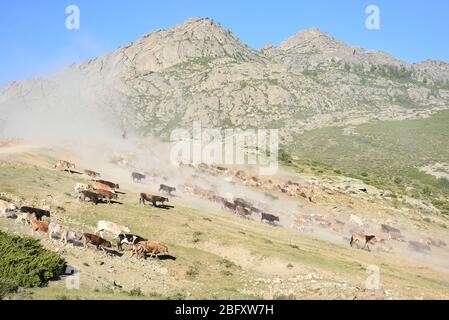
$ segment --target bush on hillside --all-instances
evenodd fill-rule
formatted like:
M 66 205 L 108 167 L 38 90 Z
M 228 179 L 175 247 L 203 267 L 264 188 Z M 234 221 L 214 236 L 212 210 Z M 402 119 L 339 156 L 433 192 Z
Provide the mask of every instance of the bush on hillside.
M 56 253 L 47 250 L 42 247 L 37 239 L 26 237 L 13 236 L 0 231 L 0 280 L 3 279 L 10 285 L 15 285 L 23 287 L 30 287 L 43 286 L 51 279 L 60 275 L 64 274 L 67 266 L 66 261 Z

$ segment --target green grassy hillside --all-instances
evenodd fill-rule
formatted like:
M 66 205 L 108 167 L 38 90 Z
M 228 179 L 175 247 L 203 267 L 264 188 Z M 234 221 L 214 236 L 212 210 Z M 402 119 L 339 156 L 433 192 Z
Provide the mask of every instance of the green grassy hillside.
M 444 212 L 449 214 L 449 180 L 442 178 L 438 178 L 420 171 L 420 167 L 433 164 L 437 162 L 449 162 L 449 111 L 444 111 L 425 119 L 384 122 L 379 122 L 354 126 L 354 135 L 343 135 L 343 128 L 328 128 L 313 130 L 297 137 L 289 152 L 303 159 L 317 161 L 333 167 L 336 172 L 341 172 L 347 175 L 359 178 L 373 185 L 400 193 L 428 200 Z

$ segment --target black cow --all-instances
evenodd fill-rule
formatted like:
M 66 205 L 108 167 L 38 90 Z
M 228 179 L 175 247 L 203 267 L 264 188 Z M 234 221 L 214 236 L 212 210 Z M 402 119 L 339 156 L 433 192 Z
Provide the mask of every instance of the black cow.
M 265 220 L 269 222 L 270 223 L 274 223 L 275 221 L 279 222 L 279 217 L 271 214 L 262 212 L 261 215 L 261 221 Z
M 142 182 L 142 180 L 146 179 L 146 176 L 143 174 L 135 172 L 134 171 L 131 175 L 132 178 L 134 182 Z
M 232 211 L 235 211 L 237 207 L 237 205 L 229 201 L 225 200 L 223 202 L 223 209 L 228 209 Z
M 47 210 L 26 206 L 22 206 L 20 209 L 21 212 L 26 213 L 34 213 L 36 217 L 37 220 L 42 220 L 43 216 L 50 217 L 50 212 Z
M 234 204 L 241 207 L 246 208 L 251 208 L 252 206 L 252 204 L 245 200 L 241 198 L 237 198 L 234 200 Z
M 155 195 L 152 195 L 148 193 L 141 193 L 140 196 L 139 200 L 139 204 L 141 204 L 145 205 L 145 201 L 151 202 L 155 208 L 156 206 L 157 208 L 157 202 L 161 202 L 162 205 L 164 205 L 164 202 L 169 202 L 169 199 L 167 198 Z
M 172 192 L 176 191 L 176 188 L 175 187 L 171 187 L 164 184 L 160 184 L 159 192 L 160 190 L 164 191 L 170 195 L 171 195 Z
M 100 204 L 100 197 L 98 193 L 88 190 L 82 190 L 80 193 L 79 199 L 83 201 L 87 201 L 85 200 L 88 199 L 88 201 L 93 202 L 96 206 L 99 202 Z
M 124 244 L 128 244 L 131 245 L 139 243 L 141 241 L 147 241 L 147 239 L 145 239 L 137 235 L 129 234 L 119 234 L 117 240 L 117 246 L 118 250 L 123 251 L 122 245 Z

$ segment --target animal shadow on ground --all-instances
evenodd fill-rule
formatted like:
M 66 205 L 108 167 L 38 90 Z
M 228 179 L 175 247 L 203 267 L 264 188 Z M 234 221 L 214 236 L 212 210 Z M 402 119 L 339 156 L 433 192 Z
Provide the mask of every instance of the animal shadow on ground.
M 156 257 L 159 260 L 170 260 L 175 261 L 177 258 L 169 254 L 163 254 L 165 255 L 160 255 Z M 150 257 L 150 255 L 146 254 L 144 258 L 144 259 L 148 259 L 149 258 L 154 259 L 154 257 Z
M 126 195 L 126 192 L 122 192 L 122 191 L 115 190 L 115 193 L 119 194 Z
M 161 204 L 159 205 L 155 205 L 149 204 L 156 208 L 168 210 L 175 208 L 174 206 Z
M 112 249 L 104 248 L 105 252 L 109 255 L 114 256 L 121 257 L 125 254 L 114 249 Z
M 99 199 L 97 204 L 111 204 L 114 205 L 114 204 L 123 205 L 123 202 L 122 202 L 115 200 L 111 200 L 110 203 L 109 203 L 105 200 Z
M 158 205 L 155 207 L 163 209 L 168 210 L 175 208 L 175 207 L 170 205 L 166 205 L 162 204 L 163 205 Z
M 122 202 L 115 200 L 111 200 L 110 204 L 114 204 L 123 205 L 123 202 Z
M 69 173 L 72 174 L 82 175 L 84 173 L 82 173 L 78 171 L 69 169 L 65 169 L 64 171 Z

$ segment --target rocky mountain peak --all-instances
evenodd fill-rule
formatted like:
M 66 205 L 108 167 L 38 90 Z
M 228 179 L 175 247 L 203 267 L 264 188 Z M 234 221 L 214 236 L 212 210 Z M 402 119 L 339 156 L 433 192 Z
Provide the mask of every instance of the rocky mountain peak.
M 307 29 L 299 31 L 299 32 L 280 43 L 276 48 L 283 50 L 288 50 L 299 46 L 303 46 L 309 43 L 335 43 L 340 42 L 335 39 L 331 36 L 316 27 L 312 27 Z
M 137 70 L 145 71 L 158 71 L 192 59 L 211 59 L 224 57 L 228 57 L 240 62 L 256 60 L 259 59 L 255 52 L 243 43 L 228 30 L 224 29 L 221 25 L 208 18 L 203 18 L 195 17 L 187 20 L 169 29 L 162 29 L 149 33 L 130 45 L 125 47 L 125 55 L 134 63 Z

